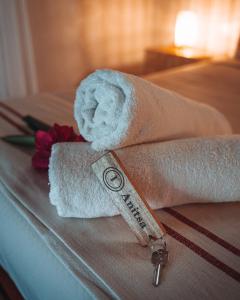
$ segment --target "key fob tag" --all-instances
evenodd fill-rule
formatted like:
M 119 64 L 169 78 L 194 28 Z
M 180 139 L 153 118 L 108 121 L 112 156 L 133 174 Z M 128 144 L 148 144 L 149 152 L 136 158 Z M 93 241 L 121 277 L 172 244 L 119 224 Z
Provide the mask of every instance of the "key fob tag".
M 163 226 L 154 214 L 152 210 L 136 189 L 131 182 L 126 170 L 117 157 L 115 153 L 109 152 L 92 164 L 92 169 L 98 178 L 105 190 L 110 194 L 112 201 L 118 208 L 121 214 L 130 227 L 142 246 L 147 246 L 151 238 L 157 239 L 162 238 L 165 234 L 165 230 Z

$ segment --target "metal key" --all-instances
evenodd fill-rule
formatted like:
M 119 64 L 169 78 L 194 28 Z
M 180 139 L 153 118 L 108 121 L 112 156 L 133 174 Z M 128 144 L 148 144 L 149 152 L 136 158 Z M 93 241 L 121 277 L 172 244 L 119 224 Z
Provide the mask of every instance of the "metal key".
M 160 282 L 160 277 L 162 269 L 166 264 L 168 259 L 168 252 L 166 248 L 165 247 L 157 250 L 152 253 L 151 261 L 154 266 L 153 282 L 152 283 L 155 287 L 159 286 Z

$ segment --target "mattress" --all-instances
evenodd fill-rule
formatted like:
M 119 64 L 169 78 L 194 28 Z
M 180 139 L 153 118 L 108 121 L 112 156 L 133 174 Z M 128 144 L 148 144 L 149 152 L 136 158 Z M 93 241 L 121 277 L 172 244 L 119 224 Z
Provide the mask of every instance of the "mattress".
M 0 239 L 1 247 L 0 260 L 0 264 L 10 275 L 25 299 L 94 299 L 98 298 L 103 299 L 108 299 L 101 290 L 95 286 L 84 267 L 79 261 L 77 264 L 77 269 L 71 266 L 71 262 L 72 256 L 63 245 L 59 245 L 59 242 L 49 230 L 30 213 L 1 185 L 0 190 L 0 218 L 1 222 Z M 61 256 L 56 254 L 61 247 Z
M 140 247 L 136 242 L 135 238 L 121 217 L 90 219 L 63 219 L 57 216 L 55 209 L 50 204 L 48 198 L 48 179 L 46 173 L 38 172 L 31 168 L 31 152 L 0 142 L 0 149 L 0 198 L 1 219 L 0 240 L 0 262 L 13 279 L 26 299 L 144 299 L 175 299 L 179 297 L 185 299 L 239 299 L 240 293 L 240 207 L 239 203 L 186 205 L 157 211 L 158 217 L 164 224 L 168 234 L 167 239 L 170 255 L 169 262 L 162 275 L 162 284 L 157 288 L 152 287 L 151 283 L 153 268 L 150 262 L 149 249 Z M 225 114 L 233 126 L 235 133 L 240 133 L 239 119 L 240 115 L 239 101 L 240 89 L 240 65 L 235 61 L 213 64 L 203 64 L 150 75 L 147 79 L 197 100 L 212 104 Z M 7 101 L 7 106 L 1 105 L 0 123 L 0 135 L 19 133 L 25 128 L 18 114 L 30 114 L 50 124 L 57 122 L 76 126 L 72 116 L 73 92 L 61 94 L 42 94 L 22 99 Z

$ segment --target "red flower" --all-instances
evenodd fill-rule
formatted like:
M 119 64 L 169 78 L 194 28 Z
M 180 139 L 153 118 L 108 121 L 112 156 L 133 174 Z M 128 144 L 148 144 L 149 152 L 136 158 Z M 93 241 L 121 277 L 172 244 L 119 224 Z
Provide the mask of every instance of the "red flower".
M 81 142 L 85 141 L 83 137 L 80 135 L 76 135 L 73 129 L 73 127 L 67 126 L 61 126 L 57 124 L 53 124 L 55 125 L 47 132 L 43 131 L 40 130 L 36 132 L 35 139 L 35 153 L 33 157 L 32 158 L 32 164 L 34 168 L 39 169 L 48 169 L 50 154 L 51 156 L 51 148 L 53 144 L 61 142 Z

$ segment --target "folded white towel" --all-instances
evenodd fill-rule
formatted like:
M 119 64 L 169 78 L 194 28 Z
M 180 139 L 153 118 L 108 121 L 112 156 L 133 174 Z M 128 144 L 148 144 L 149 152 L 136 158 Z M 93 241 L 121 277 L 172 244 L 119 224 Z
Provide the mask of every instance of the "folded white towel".
M 207 136 L 225 134 L 230 134 L 231 130 L 230 126 L 223 115 L 211 107 L 206 105 L 195 102 L 171 91 L 164 89 L 138 77 L 131 75 L 109 70 L 98 70 L 90 75 L 82 82 L 77 90 L 75 103 L 74 114 L 80 131 L 86 140 L 92 142 L 92 148 L 96 150 L 114 149 L 136 144 L 197 136 Z
M 131 180 L 153 209 L 193 202 L 217 202 L 240 201 L 240 135 L 227 137 L 205 138 L 196 138 L 158 143 L 138 145 L 114 151 L 127 170 Z M 50 200 L 56 207 L 59 215 L 65 217 L 81 217 L 85 218 L 115 215 L 119 213 L 117 208 L 113 205 L 110 196 L 101 185 L 89 165 L 98 159 L 104 152 L 94 152 L 88 143 L 60 143 L 53 146 L 51 155 L 49 172 L 50 188 Z

